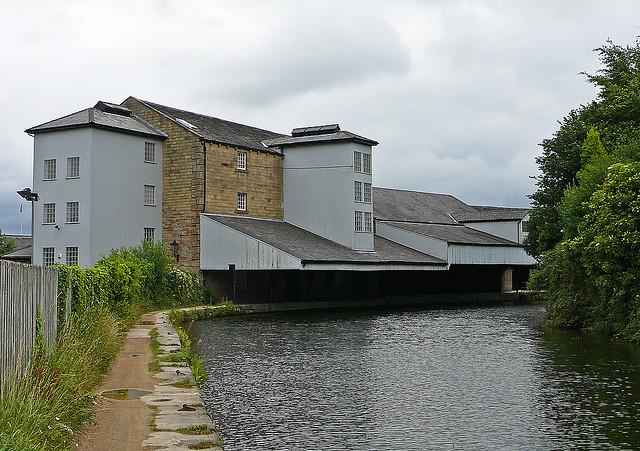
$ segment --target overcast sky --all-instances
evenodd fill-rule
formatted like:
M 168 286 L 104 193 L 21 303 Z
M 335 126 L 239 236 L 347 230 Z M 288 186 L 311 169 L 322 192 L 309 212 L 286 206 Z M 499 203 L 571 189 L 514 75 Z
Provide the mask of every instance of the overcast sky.
M 557 121 L 571 109 L 594 98 L 595 92 L 578 73 L 597 70 L 598 58 L 592 50 L 610 38 L 621 44 L 632 43 L 640 32 L 640 1 L 571 1 L 256 1 L 114 0 L 57 2 L 27 0 L 19 2 L 3 1 L 0 17 L 0 228 L 7 233 L 20 231 L 18 189 L 32 185 L 32 140 L 23 129 L 96 104 L 97 99 L 121 103 L 128 95 L 284 133 L 297 126 L 330 123 L 380 141 L 374 152 L 374 185 L 453 194 L 469 203 L 527 207 L 540 141 L 557 129 Z M 23 229 L 28 232 L 29 212 L 25 208 Z

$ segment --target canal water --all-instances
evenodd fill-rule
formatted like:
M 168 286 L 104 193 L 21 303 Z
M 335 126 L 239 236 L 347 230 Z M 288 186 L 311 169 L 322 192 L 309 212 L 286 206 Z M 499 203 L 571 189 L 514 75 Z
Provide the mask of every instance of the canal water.
M 462 308 L 458 309 L 293 313 L 233 317 L 193 323 L 190 331 L 199 343 L 210 378 L 203 386 L 204 401 L 226 442 L 226 450 L 415 450 L 438 449 L 640 449 L 640 349 L 601 338 L 543 328 L 544 309 L 540 306 Z

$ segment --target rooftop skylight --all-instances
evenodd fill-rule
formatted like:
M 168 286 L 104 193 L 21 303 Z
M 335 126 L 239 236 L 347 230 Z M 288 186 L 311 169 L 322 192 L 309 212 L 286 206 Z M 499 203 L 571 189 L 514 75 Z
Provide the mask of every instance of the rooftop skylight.
M 186 120 L 181 118 L 176 118 L 176 122 L 190 129 L 196 129 L 199 128 Z

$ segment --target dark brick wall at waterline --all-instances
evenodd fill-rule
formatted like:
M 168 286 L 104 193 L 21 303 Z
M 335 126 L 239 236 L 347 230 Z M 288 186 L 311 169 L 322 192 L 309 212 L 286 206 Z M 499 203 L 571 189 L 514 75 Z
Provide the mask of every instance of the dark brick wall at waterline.
M 453 293 L 497 293 L 501 291 L 501 276 L 504 266 L 484 266 L 461 265 L 453 266 L 447 271 L 307 271 L 291 270 L 269 271 L 236 271 L 236 303 L 317 302 L 370 299 L 393 296 L 406 296 Z M 216 298 L 233 298 L 232 277 L 230 271 L 203 271 L 204 283 Z M 529 268 L 514 268 L 514 289 L 523 289 L 528 277 Z

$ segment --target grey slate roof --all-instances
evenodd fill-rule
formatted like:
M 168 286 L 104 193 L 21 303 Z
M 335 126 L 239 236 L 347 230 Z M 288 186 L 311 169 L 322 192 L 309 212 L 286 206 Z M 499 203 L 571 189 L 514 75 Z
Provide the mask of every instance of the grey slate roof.
M 272 246 L 306 262 L 336 262 L 375 264 L 446 265 L 444 261 L 437 258 L 414 250 L 376 236 L 374 244 L 375 252 L 371 253 L 359 252 L 283 221 L 263 219 L 206 214 L 207 217 Z
M 432 224 L 424 223 L 404 222 L 384 221 L 384 223 L 395 227 L 422 235 L 442 240 L 452 244 L 496 246 L 522 247 L 519 243 L 514 242 L 480 231 L 465 226 L 461 224 Z
M 32 134 L 50 131 L 84 127 L 93 127 L 119 131 L 147 136 L 151 136 L 161 138 L 166 138 L 166 134 L 140 118 L 133 116 L 126 116 L 103 111 L 95 107 L 83 110 L 27 129 L 26 132 Z M 104 102 L 102 103 L 108 106 L 108 103 Z
M 462 212 L 475 213 L 475 209 L 456 198 L 450 195 L 373 187 L 374 217 L 379 220 L 387 220 L 447 224 L 457 224 L 450 215 L 455 212 Z
M 378 142 L 353 133 L 348 131 L 341 130 L 335 133 L 320 134 L 304 136 L 284 136 L 272 139 L 265 140 L 264 143 L 270 147 L 280 147 L 288 145 L 313 144 L 313 143 L 333 141 L 352 141 L 371 146 L 377 146 Z
M 477 212 L 457 212 L 452 215 L 460 222 L 478 222 L 501 221 L 508 221 L 521 220 L 529 213 L 529 209 L 523 208 L 498 207 L 488 206 L 472 206 Z
M 131 97 L 136 100 L 168 117 L 186 129 L 207 141 L 242 148 L 274 153 L 280 153 L 269 148 L 261 143 L 265 140 L 280 137 L 285 135 L 274 132 L 213 117 L 167 106 Z M 196 127 L 194 129 L 190 127 L 180 120 L 184 121 Z
M 14 242 L 14 250 L 11 252 L 0 256 L 0 258 L 9 260 L 20 261 L 30 261 L 32 252 L 32 237 L 27 235 L 21 235 L 3 234 Z

